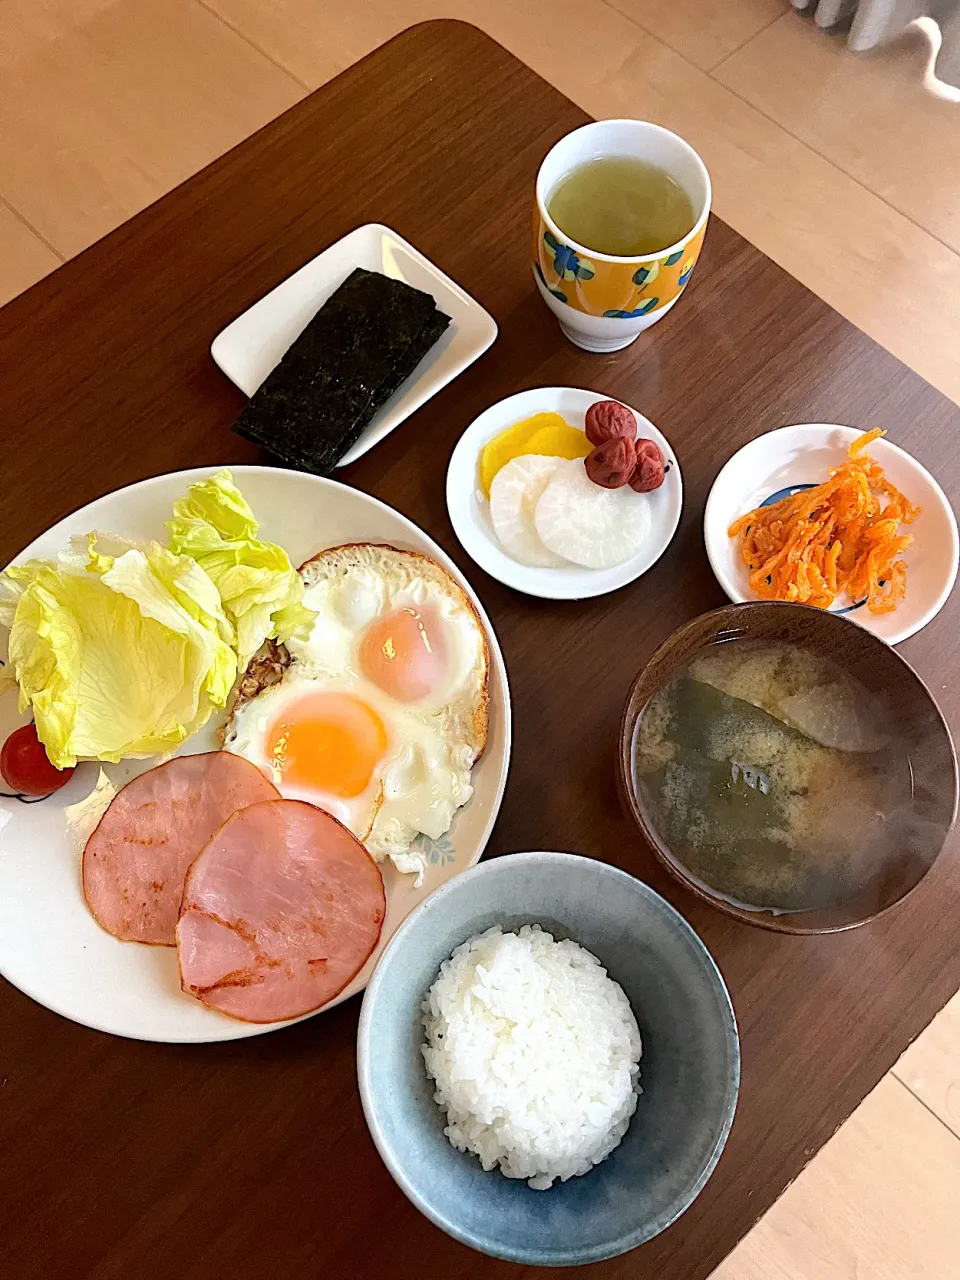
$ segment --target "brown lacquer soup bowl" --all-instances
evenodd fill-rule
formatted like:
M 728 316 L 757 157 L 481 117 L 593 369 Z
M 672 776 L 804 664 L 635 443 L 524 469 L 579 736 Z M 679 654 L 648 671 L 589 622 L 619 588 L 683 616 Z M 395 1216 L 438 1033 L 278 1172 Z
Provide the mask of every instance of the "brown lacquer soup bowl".
M 940 853 L 957 813 L 957 759 L 944 717 L 923 680 L 893 648 L 845 617 L 803 605 L 757 602 L 726 606 L 685 623 L 657 649 L 630 687 L 619 731 L 618 780 L 623 806 L 664 866 L 694 894 L 745 923 L 789 933 L 824 933 L 858 926 L 890 909 L 917 887 Z

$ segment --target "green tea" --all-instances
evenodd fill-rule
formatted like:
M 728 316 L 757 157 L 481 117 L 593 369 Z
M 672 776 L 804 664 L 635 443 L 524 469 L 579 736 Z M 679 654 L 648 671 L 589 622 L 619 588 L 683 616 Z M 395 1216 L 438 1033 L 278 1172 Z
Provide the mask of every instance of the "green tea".
M 549 196 L 546 210 L 564 236 L 585 248 L 604 254 L 623 257 L 647 255 L 669 247 L 688 234 L 696 221 L 690 197 L 667 172 L 655 164 L 635 158 L 611 156 L 588 161 L 563 177 Z

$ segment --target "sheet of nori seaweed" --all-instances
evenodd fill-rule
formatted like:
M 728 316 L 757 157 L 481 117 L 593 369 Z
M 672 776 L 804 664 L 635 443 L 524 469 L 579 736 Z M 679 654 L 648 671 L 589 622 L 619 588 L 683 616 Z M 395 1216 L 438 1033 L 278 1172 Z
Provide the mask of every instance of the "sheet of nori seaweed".
M 400 281 L 358 268 L 327 300 L 248 403 L 233 429 L 284 461 L 321 474 L 327 474 L 357 438 L 377 410 L 405 380 L 450 323 L 449 318 L 437 310 L 432 297 Z
M 452 320 L 444 313 L 436 310 L 422 331 L 403 352 L 389 379 L 378 390 L 378 408 L 388 400 L 416 368 L 443 334 Z
M 340 443 L 329 465 L 323 466 L 319 463 L 316 454 L 302 451 L 296 441 L 287 440 L 275 452 L 268 446 L 264 446 L 277 462 L 321 474 L 328 474 L 359 436 L 377 411 L 412 374 L 449 325 L 450 318 L 438 310 L 421 335 L 403 351 L 403 356 L 388 380 L 379 388 L 367 414 L 361 417 Z
M 395 364 L 434 309 L 432 298 L 384 276 L 357 269 L 325 303 L 249 403 L 234 429 L 279 455 L 287 456 L 318 470 L 328 470 L 348 446 L 344 441 L 372 415 L 371 404 L 379 386 L 391 377 Z

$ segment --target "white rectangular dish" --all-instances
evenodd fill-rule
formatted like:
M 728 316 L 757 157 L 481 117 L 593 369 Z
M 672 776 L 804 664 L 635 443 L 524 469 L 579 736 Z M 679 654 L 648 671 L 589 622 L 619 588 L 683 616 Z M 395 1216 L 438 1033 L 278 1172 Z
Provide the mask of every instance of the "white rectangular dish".
M 240 315 L 213 340 L 211 354 L 218 367 L 248 396 L 252 396 L 322 305 L 356 268 L 363 268 L 402 281 L 433 296 L 438 308 L 452 318 L 452 323 L 416 369 L 377 412 L 337 465 L 342 467 L 358 459 L 487 350 L 498 334 L 494 319 L 458 285 L 404 239 L 384 225 L 373 223 L 355 229 L 311 260 Z

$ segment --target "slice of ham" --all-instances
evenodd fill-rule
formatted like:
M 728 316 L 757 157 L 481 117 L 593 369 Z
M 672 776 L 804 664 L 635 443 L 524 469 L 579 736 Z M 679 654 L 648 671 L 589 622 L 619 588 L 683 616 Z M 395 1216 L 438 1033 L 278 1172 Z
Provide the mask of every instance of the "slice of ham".
M 187 869 L 229 815 L 251 804 L 279 797 L 278 791 L 251 762 L 225 751 L 177 757 L 132 779 L 116 795 L 84 847 L 82 866 L 83 894 L 92 913 L 102 927 L 119 939 L 169 946 L 176 946 L 176 926 Z
M 215 1009 L 247 1022 L 264 1023 L 290 1019 L 316 1010 L 338 995 L 365 964 L 379 938 L 387 904 L 380 870 L 359 841 L 330 814 L 306 802 L 280 799 L 252 805 L 232 815 L 207 844 L 187 873 L 177 934 L 182 989 Z

